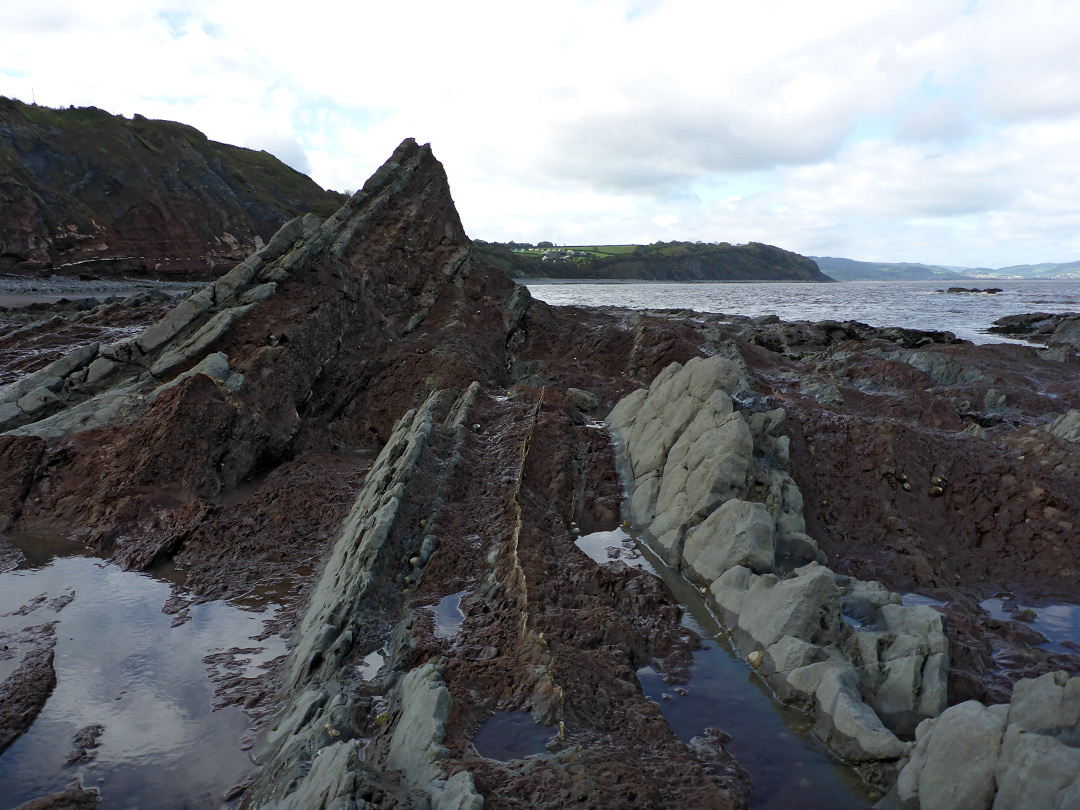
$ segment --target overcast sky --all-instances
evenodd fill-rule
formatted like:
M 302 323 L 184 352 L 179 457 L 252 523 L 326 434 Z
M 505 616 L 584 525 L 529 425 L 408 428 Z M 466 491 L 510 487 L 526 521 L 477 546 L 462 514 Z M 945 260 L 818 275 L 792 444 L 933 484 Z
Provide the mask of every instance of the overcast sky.
M 330 189 L 356 190 L 405 136 L 428 142 L 445 165 L 466 230 L 473 238 L 577 243 L 653 242 L 657 240 L 762 241 L 811 255 L 984 267 L 1080 259 L 1080 8 L 1078 0 L 817 0 L 634 0 L 550 0 L 540 3 L 415 0 L 411 2 L 285 3 L 272 0 L 2 0 L 0 7 L 0 94 L 51 106 L 92 105 L 117 113 L 184 121 L 221 141 L 268 150 Z

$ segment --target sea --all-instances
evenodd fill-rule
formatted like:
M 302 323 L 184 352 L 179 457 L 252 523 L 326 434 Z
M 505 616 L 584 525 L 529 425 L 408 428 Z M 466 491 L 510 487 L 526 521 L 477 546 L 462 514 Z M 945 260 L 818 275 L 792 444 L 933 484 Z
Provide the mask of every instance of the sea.
M 528 280 L 524 282 L 534 297 L 553 305 L 608 306 L 636 309 L 688 309 L 700 312 L 750 316 L 775 315 L 785 321 L 858 321 L 872 326 L 947 331 L 975 343 L 1016 342 L 986 331 L 996 319 L 1009 315 L 1042 312 L 1051 313 L 1080 312 L 1080 281 L 1011 281 L 979 279 L 944 283 L 940 281 L 867 281 L 824 283 L 786 282 L 579 282 Z M 950 286 L 982 290 L 998 288 L 1001 292 L 946 292 Z

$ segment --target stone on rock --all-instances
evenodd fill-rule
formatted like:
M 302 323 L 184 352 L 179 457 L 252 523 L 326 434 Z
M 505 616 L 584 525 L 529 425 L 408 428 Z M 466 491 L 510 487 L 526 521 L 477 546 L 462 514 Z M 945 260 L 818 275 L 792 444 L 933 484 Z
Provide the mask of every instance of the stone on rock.
M 587 391 L 572 387 L 567 389 L 567 396 L 570 402 L 582 411 L 593 411 L 597 409 L 599 405 L 599 401 L 595 395 Z

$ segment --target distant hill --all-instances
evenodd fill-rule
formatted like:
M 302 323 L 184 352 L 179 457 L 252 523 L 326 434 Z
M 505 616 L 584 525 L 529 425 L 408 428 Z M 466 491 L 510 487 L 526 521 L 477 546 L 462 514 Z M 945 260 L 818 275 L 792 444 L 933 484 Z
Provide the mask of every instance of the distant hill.
M 268 153 L 214 142 L 192 127 L 178 123 L 112 115 L 95 107 L 52 109 L 0 97 L 0 272 L 105 275 L 141 273 L 159 276 L 217 276 L 271 237 L 286 220 L 306 212 L 327 216 L 341 206 L 345 196 L 324 189 Z
M 980 276 L 994 278 L 1068 279 L 1080 279 L 1080 260 L 1062 263 L 1049 263 L 1001 267 L 994 270 L 983 270 L 977 271 Z
M 476 249 L 482 252 L 487 260 L 514 278 L 685 281 L 832 281 L 809 258 L 773 246 L 757 243 L 736 246 L 725 243 L 660 242 L 649 245 L 554 246 L 544 243 L 535 246 L 523 243 L 490 243 L 476 240 Z
M 843 258 L 827 257 L 810 257 L 822 271 L 839 281 L 870 280 L 892 280 L 896 281 L 919 280 L 933 280 L 952 281 L 970 278 L 966 274 L 940 266 L 917 263 L 898 263 L 866 262 Z
M 867 262 L 835 257 L 811 257 L 822 271 L 838 281 L 877 280 L 905 281 L 910 280 L 939 280 L 944 282 L 979 279 L 1080 279 L 1080 261 L 1011 266 L 998 268 L 968 268 L 905 262 L 901 263 Z

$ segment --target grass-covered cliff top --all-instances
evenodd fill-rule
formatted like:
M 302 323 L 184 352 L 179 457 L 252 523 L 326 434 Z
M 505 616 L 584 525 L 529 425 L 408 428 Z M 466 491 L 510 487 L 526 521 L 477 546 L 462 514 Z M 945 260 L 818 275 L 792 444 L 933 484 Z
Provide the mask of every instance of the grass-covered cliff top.
M 681 242 L 659 242 L 647 245 L 601 245 L 555 246 L 545 243 L 534 245 L 523 243 L 490 243 L 477 240 L 477 249 L 489 261 L 516 278 L 563 278 L 598 280 L 721 281 L 830 281 L 811 260 L 798 254 L 765 244 L 732 245 L 727 243 Z

